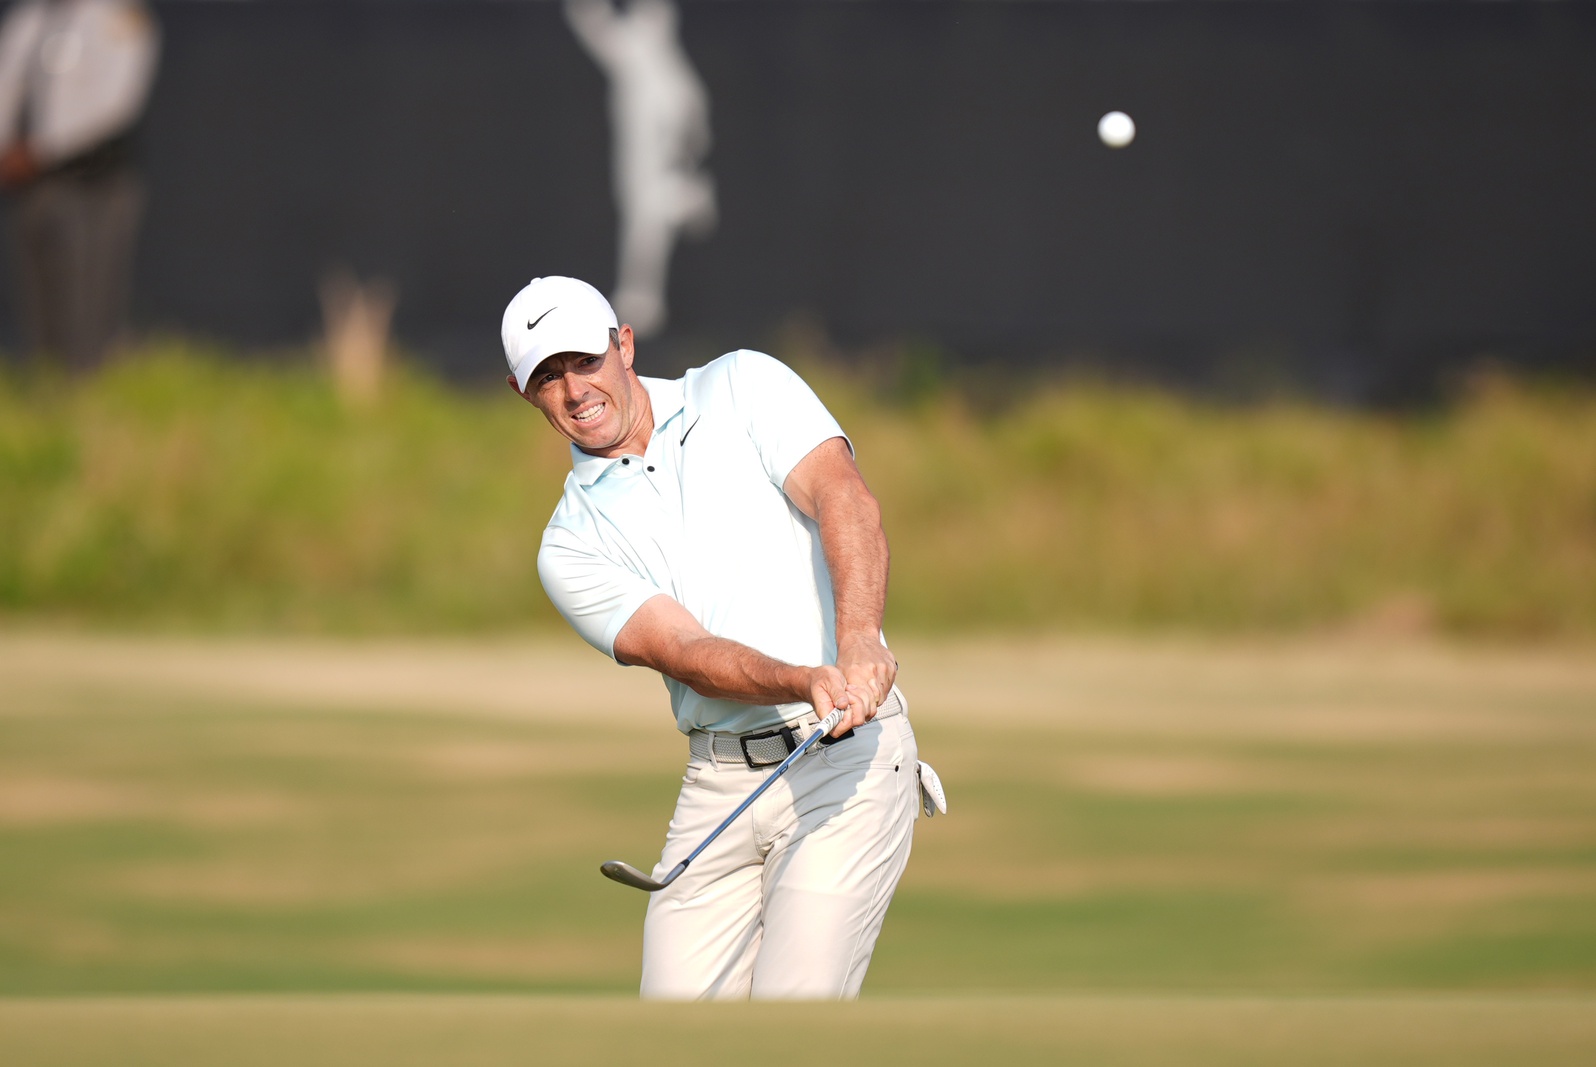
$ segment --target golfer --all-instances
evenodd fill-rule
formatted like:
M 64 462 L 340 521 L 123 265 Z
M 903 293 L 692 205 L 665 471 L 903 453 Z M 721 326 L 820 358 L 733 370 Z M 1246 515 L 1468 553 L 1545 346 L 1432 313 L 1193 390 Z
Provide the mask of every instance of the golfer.
M 881 633 L 889 557 L 877 502 L 861 479 L 846 435 L 807 385 L 785 365 L 756 351 L 733 351 L 672 381 L 638 377 L 633 334 L 596 289 L 577 279 L 545 276 L 530 283 L 511 300 L 501 324 L 511 386 L 572 443 L 573 470 L 542 540 L 538 574 L 555 607 L 586 641 L 621 664 L 648 666 L 663 675 L 679 730 L 688 736 L 690 757 L 655 879 L 702 841 L 835 707 L 846 716 L 670 885 L 651 896 L 645 921 L 641 991 L 645 999 L 831 998 L 857 997 L 892 895 L 907 862 L 920 795 L 916 744 L 895 679 L 898 666 Z

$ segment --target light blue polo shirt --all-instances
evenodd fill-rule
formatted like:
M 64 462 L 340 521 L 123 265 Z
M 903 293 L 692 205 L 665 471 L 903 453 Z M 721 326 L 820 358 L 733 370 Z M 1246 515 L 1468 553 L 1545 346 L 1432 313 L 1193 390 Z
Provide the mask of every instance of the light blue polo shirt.
M 781 489 L 793 468 L 822 442 L 845 434 L 811 389 L 787 366 L 762 353 L 740 349 L 674 380 L 640 378 L 650 397 L 656 428 L 644 454 L 604 459 L 572 448 L 573 466 L 559 504 L 545 531 L 537 563 L 542 584 L 558 611 L 588 643 L 613 658 L 615 637 L 644 601 L 663 593 L 678 601 L 712 634 L 742 643 L 776 659 L 806 667 L 836 662 L 834 597 L 816 523 L 802 514 Z M 683 683 L 665 678 L 678 728 L 746 732 L 767 729 L 809 711 L 809 704 L 754 706 L 701 696 Z

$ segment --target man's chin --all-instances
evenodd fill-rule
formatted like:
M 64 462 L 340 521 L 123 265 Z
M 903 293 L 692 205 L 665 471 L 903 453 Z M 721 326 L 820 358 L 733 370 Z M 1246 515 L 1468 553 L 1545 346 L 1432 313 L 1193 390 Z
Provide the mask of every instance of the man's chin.
M 579 448 L 587 452 L 596 454 L 615 447 L 619 443 L 611 433 L 605 432 L 602 428 L 594 429 L 574 427 L 568 427 L 565 435 Z

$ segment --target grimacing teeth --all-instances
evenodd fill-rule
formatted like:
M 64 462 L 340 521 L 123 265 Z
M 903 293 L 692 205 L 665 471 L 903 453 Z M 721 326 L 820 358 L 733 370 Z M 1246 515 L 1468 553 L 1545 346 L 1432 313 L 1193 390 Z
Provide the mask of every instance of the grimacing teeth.
M 590 421 L 598 416 L 603 410 L 606 405 L 601 403 L 581 413 L 571 416 L 575 421 Z

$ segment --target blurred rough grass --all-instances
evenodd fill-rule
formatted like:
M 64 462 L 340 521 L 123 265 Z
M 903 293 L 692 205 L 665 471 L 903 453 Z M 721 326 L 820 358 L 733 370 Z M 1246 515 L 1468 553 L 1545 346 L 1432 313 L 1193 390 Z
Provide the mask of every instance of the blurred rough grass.
M 1446 408 L 1403 414 L 1346 411 L 1281 400 L 1231 408 L 1145 389 L 1076 383 L 1009 382 L 998 404 L 985 391 L 932 380 L 894 395 L 867 374 L 807 363 L 804 370 L 856 440 L 862 467 L 885 507 L 895 562 L 889 627 L 930 631 L 972 627 L 1170 628 L 1248 631 L 1339 626 L 1511 636 L 1587 636 L 1596 631 L 1596 392 L 1484 379 Z M 0 377 L 0 613 L 98 624 L 318 632 L 468 631 L 555 623 L 535 576 L 535 549 L 568 465 L 565 445 L 509 394 L 460 391 L 401 367 L 372 411 L 347 410 L 312 363 L 246 361 L 173 343 L 149 348 L 82 384 Z
M 79 385 L 11 379 L 0 385 L 0 605 L 12 613 L 63 616 L 91 621 L 303 630 L 450 630 L 554 619 L 534 572 L 538 540 L 568 466 L 568 453 L 533 413 L 510 397 L 467 395 L 399 367 L 388 379 L 378 408 L 364 411 L 343 406 L 329 382 L 315 365 L 240 362 L 218 353 L 170 346 L 142 353 Z

